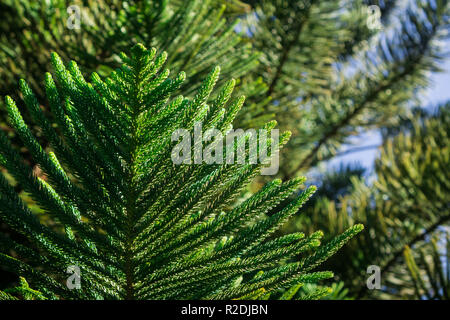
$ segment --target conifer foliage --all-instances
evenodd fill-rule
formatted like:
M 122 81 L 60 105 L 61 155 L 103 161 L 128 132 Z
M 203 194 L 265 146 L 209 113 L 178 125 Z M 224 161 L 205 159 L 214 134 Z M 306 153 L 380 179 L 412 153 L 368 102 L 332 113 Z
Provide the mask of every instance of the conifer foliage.
M 206 123 L 204 130 L 214 127 L 225 133 L 244 101 L 243 97 L 230 99 L 235 80 L 227 81 L 210 103 L 206 103 L 219 76 L 219 67 L 214 68 L 205 79 L 192 99 L 172 96 L 183 83 L 185 75 L 182 71 L 171 79 L 168 70 L 162 67 L 168 55 L 138 44 L 133 47 L 129 56 L 121 53 L 122 66 L 105 79 L 93 72 L 90 83 L 86 81 L 73 61 L 66 67 L 57 54 L 52 55 L 54 75 L 47 73 L 45 77 L 45 89 L 52 118 L 45 116 L 32 91 L 24 80 L 20 80 L 20 89 L 28 111 L 51 146 L 44 150 L 23 119 L 14 101 L 8 96 L 5 103 L 11 124 L 45 175 L 37 176 L 23 160 L 4 132 L 0 130 L 0 163 L 14 179 L 50 217 L 51 223 L 42 222 L 16 192 L 4 173 L 0 175 L 0 219 L 29 239 L 29 244 L 19 243 L 0 233 L 0 265 L 25 278 L 18 290 L 34 297 L 56 299 L 202 299 L 261 298 L 281 288 L 290 288 L 332 277 L 332 272 L 313 272 L 314 268 L 333 254 L 347 241 L 362 229 L 362 225 L 355 225 L 325 245 L 320 246 L 321 232 L 314 232 L 309 237 L 299 232 L 268 240 L 269 235 L 291 217 L 314 192 L 314 187 L 309 187 L 294 200 L 269 217 L 264 214 L 301 187 L 305 179 L 297 178 L 284 183 L 275 179 L 257 193 L 237 205 L 231 205 L 241 190 L 261 169 L 261 164 L 235 165 L 174 165 L 171 159 L 171 135 L 175 128 L 192 129 L 196 120 Z M 66 284 L 66 269 L 71 266 L 80 268 L 81 288 L 70 289 Z M 287 142 L 290 133 L 282 133 L 279 144 Z M 0 298 L 13 298 L 10 292 L 0 292 Z M 301 260 L 293 262 L 288 259 L 306 253 Z M 275 126 L 272 121 L 265 127 L 270 131 Z
M 409 284 L 402 291 L 409 289 L 410 296 L 417 299 L 438 300 L 450 300 L 450 239 L 448 233 L 442 233 L 434 236 L 430 242 L 423 244 L 418 248 L 414 250 L 407 246 L 404 251 L 404 257 L 409 271 L 410 281 L 404 281 L 402 285 Z M 442 251 L 440 247 L 444 247 Z
M 436 259 L 439 255 L 444 258 L 446 254 L 436 250 L 430 239 L 440 231 L 448 229 L 450 220 L 449 199 L 450 189 L 448 168 L 450 164 L 450 140 L 448 136 L 450 125 L 450 103 L 439 106 L 437 114 L 429 114 L 423 111 L 414 113 L 405 119 L 399 134 L 392 132 L 393 138 L 387 133 L 375 166 L 375 180 L 372 186 L 354 176 L 351 180 L 353 185 L 348 194 L 332 199 L 326 195 L 315 200 L 315 205 L 309 208 L 295 222 L 307 232 L 313 228 L 319 228 L 331 237 L 355 223 L 363 223 L 366 227 L 365 232 L 347 244 L 338 257 L 328 260 L 325 267 L 333 269 L 349 290 L 351 296 L 358 298 L 371 298 L 386 299 L 399 298 L 416 299 L 426 297 L 432 299 L 448 297 L 444 292 L 448 287 L 448 276 L 442 276 L 446 272 Z M 371 265 L 380 266 L 382 290 L 369 290 L 366 285 L 367 269 Z M 297 230 L 291 226 L 290 231 Z

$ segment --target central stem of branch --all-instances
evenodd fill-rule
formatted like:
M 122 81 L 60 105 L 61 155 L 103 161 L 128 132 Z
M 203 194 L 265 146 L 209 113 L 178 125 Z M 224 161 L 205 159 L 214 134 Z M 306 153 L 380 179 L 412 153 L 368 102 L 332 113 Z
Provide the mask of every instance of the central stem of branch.
M 126 200 L 126 213 L 127 217 L 126 228 L 126 237 L 125 260 L 126 288 L 126 300 L 134 300 L 134 290 L 133 286 L 134 282 L 134 239 L 135 238 L 134 231 L 134 226 L 136 202 L 136 197 L 135 188 L 133 183 L 134 171 L 134 159 L 132 159 L 131 166 L 131 170 L 128 182 L 129 190 Z
M 128 189 L 126 193 L 126 237 L 125 260 L 126 288 L 126 299 L 131 300 L 135 299 L 134 292 L 134 270 L 135 266 L 134 259 L 134 243 L 135 235 L 134 228 L 136 213 L 136 209 L 137 193 L 134 179 L 136 174 L 136 152 L 137 154 L 136 137 L 137 127 L 133 124 L 132 131 L 132 135 L 130 144 L 131 146 L 131 155 L 127 180 Z

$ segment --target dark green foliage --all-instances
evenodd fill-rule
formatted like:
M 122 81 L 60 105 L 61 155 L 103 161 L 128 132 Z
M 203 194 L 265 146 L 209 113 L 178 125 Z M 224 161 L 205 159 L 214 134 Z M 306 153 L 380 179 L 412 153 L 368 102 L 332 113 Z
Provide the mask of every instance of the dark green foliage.
M 226 14 L 244 12 L 247 8 L 238 1 L 208 1 L 192 0 L 186 4 L 180 1 L 157 0 L 153 1 L 117 0 L 108 1 L 86 0 L 69 1 L 65 0 L 33 1 L 18 0 L 5 0 L 0 5 L 0 27 L 1 33 L 0 70 L 3 79 L 0 85 L 0 95 L 15 95 L 18 77 L 30 79 L 30 85 L 41 102 L 45 94 L 40 85 L 44 73 L 49 69 L 50 53 L 54 51 L 59 52 L 63 59 L 74 59 L 82 61 L 81 70 L 90 72 L 95 71 L 105 76 L 120 64 L 120 59 L 116 53 L 124 51 L 134 44 L 139 43 L 160 48 L 169 54 L 168 63 L 173 72 L 186 71 L 192 85 L 180 87 L 184 93 L 194 93 L 209 70 L 211 64 L 220 63 L 226 79 L 241 76 L 255 65 L 257 56 L 250 51 L 249 45 L 239 41 L 240 37 L 232 30 L 238 21 L 229 22 Z M 81 11 L 80 29 L 69 29 L 68 24 L 73 22 L 74 12 L 67 9 L 71 6 L 77 6 Z M 225 2 L 229 5 L 226 13 Z M 219 85 L 224 82 L 219 79 Z
M 0 54 L 0 69 L 7 79 L 1 83 L 2 93 L 17 98 L 15 84 L 20 76 L 31 80 L 30 84 L 41 104 L 45 104 L 44 93 L 38 84 L 47 68 L 51 50 L 61 53 L 63 59 L 76 58 L 82 71 L 96 71 L 101 75 L 106 75 L 120 63 L 116 52 L 124 51 L 130 44 L 139 42 L 166 50 L 169 55 L 168 66 L 173 72 L 187 71 L 190 85 L 181 85 L 180 91 L 187 96 L 193 95 L 208 71 L 211 63 L 220 63 L 225 78 L 237 78 L 236 92 L 247 96 L 248 105 L 245 112 L 238 113 L 235 122 L 238 127 L 258 127 L 275 117 L 281 129 L 292 131 L 292 137 L 283 150 L 279 177 L 287 179 L 305 174 L 309 169 L 334 156 L 347 138 L 367 128 L 395 126 L 418 91 L 427 85 L 429 72 L 439 70 L 438 64 L 444 57 L 441 41 L 448 38 L 448 1 L 413 0 L 407 8 L 394 1 L 350 0 L 341 2 L 308 0 L 294 1 L 246 1 L 248 5 L 235 1 L 188 1 L 186 6 L 182 1 L 70 1 L 54 0 L 43 2 L 6 0 L 2 4 L 0 29 L 4 35 L 1 42 L 4 49 Z M 82 10 L 80 30 L 67 29 L 67 6 L 77 4 Z M 367 5 L 379 5 L 381 12 L 382 29 L 371 29 L 368 24 Z M 234 18 L 238 15 L 243 16 L 241 23 Z M 236 26 L 245 34 L 237 35 Z M 218 87 L 226 83 L 219 79 Z
M 256 127 L 276 117 L 281 129 L 292 131 L 293 137 L 284 149 L 280 177 L 288 178 L 301 174 L 322 161 L 333 157 L 348 137 L 368 128 L 397 125 L 398 116 L 405 112 L 405 107 L 428 82 L 428 72 L 439 70 L 438 63 L 445 56 L 439 41 L 448 38 L 448 1 L 415 0 L 406 9 L 400 2 L 371 0 L 323 1 L 312 0 L 248 1 L 248 5 L 235 1 L 200 1 L 154 0 L 74 1 L 54 0 L 43 2 L 6 0 L 2 4 L 0 29 L 5 36 L 1 40 L 3 50 L 0 54 L 0 69 L 7 78 L 1 85 L 3 94 L 15 95 L 14 86 L 20 76 L 36 80 L 30 84 L 40 100 L 44 96 L 38 84 L 46 68 L 51 50 L 60 52 L 64 59 L 74 58 L 80 61 L 82 71 L 96 71 L 104 75 L 117 66 L 119 59 L 114 53 L 125 50 L 131 44 L 139 42 L 166 50 L 169 55 L 168 66 L 175 72 L 186 71 L 192 83 L 200 83 L 212 63 L 220 63 L 225 78 L 238 78 L 237 91 L 247 96 L 249 103 L 245 111 L 237 115 L 236 122 L 239 127 Z M 68 14 L 66 10 L 69 5 L 79 5 L 82 10 L 80 30 L 68 30 L 67 25 Z M 369 27 L 368 5 L 380 6 L 382 29 Z M 193 94 L 198 87 L 181 85 L 183 94 Z M 242 37 L 236 33 L 236 26 L 245 33 Z M 244 18 L 240 23 L 235 18 L 238 14 Z
M 190 77 L 189 86 L 181 87 L 181 94 L 194 93 L 209 72 L 211 63 L 221 64 L 223 77 L 218 80 L 218 87 L 224 84 L 223 79 L 240 76 L 256 63 L 257 56 L 250 51 L 249 45 L 239 41 L 240 37 L 233 31 L 234 19 L 227 18 L 243 12 L 249 8 L 235 0 L 221 2 L 197 0 L 191 1 L 186 6 L 184 1 L 84 0 L 51 0 L 47 1 L 23 0 L 6 0 L 0 2 L 0 96 L 9 95 L 16 100 L 21 97 L 17 89 L 17 83 L 20 78 L 26 78 L 42 108 L 47 112 L 45 94 L 42 84 L 45 72 L 50 69 L 50 52 L 57 51 L 64 60 L 74 59 L 80 62 L 80 68 L 84 74 L 95 71 L 102 75 L 108 75 L 112 70 L 120 65 L 120 59 L 116 53 L 127 50 L 135 43 L 141 42 L 147 45 L 162 48 L 169 53 L 169 68 L 174 72 L 186 71 Z M 14 145 L 20 145 L 20 141 L 6 125 L 7 115 L 1 98 L 0 103 L 0 128 L 8 131 Z M 75 12 L 68 12 L 68 7 L 74 5 L 81 9 L 80 29 L 69 29 L 68 25 Z M 37 127 L 29 126 L 45 149 L 49 142 L 38 131 Z M 25 159 L 35 168 L 39 168 L 25 149 L 20 149 Z M 2 232 L 13 233 L 5 224 L 0 224 Z M 21 184 L 14 185 L 17 192 L 21 192 Z M 25 120 L 29 120 L 28 113 L 23 113 Z M 33 203 L 25 199 L 26 203 L 32 207 Z M 2 274 L 2 283 L 7 278 Z
M 318 185 L 321 189 L 308 204 L 301 215 L 283 229 L 311 234 L 318 228 L 325 231 L 325 239 L 329 240 L 359 221 L 370 227 L 346 248 L 343 255 L 331 259 L 324 267 L 336 270 L 353 297 L 418 297 L 401 254 L 407 244 L 413 249 L 440 226 L 448 223 L 448 136 L 441 130 L 448 127 L 448 115 L 431 119 L 421 111 L 409 118 L 409 107 L 422 89 L 427 87 L 430 72 L 439 71 L 439 63 L 447 56 L 442 42 L 448 40 L 450 6 L 447 0 L 417 0 L 408 2 L 368 0 L 288 0 L 212 1 L 55 0 L 44 1 L 6 0 L 0 4 L 0 93 L 9 95 L 17 101 L 22 96 L 15 90 L 18 77 L 27 78 L 40 106 L 28 99 L 29 110 L 23 114 L 28 129 L 10 101 L 8 105 L 11 120 L 21 138 L 27 142 L 19 151 L 29 150 L 34 156 L 24 155 L 24 163 L 16 153 L 8 155 L 18 166 L 2 172 L 20 198 L 43 225 L 57 232 L 73 233 L 77 241 L 92 228 L 88 238 L 98 246 L 105 232 L 114 240 L 124 236 L 114 225 L 119 222 L 123 189 L 130 184 L 122 175 L 132 156 L 126 135 L 133 118 L 121 113 L 110 122 L 110 114 L 85 106 L 92 96 L 64 101 L 63 113 L 50 109 L 41 83 L 49 65 L 51 51 L 57 51 L 65 61 L 72 57 L 79 62 L 82 75 L 95 70 L 102 78 L 121 65 L 117 52 L 127 51 L 131 44 L 141 43 L 168 51 L 167 67 L 176 74 L 186 70 L 189 81 L 161 82 L 172 87 L 149 100 L 158 107 L 141 116 L 148 124 L 139 140 L 156 141 L 156 145 L 139 155 L 136 163 L 144 162 L 142 170 L 154 162 L 166 169 L 160 153 L 167 149 L 166 141 L 155 138 L 178 125 L 192 125 L 188 118 L 205 114 L 186 111 L 186 121 L 170 117 L 189 104 L 187 98 L 169 99 L 167 95 L 175 88 L 192 101 L 209 73 L 211 64 L 221 64 L 222 77 L 215 80 L 224 97 L 232 102 L 227 124 L 233 119 L 237 127 L 259 127 L 275 117 L 282 130 L 290 130 L 293 136 L 283 149 L 279 177 L 287 179 L 300 175 L 336 155 L 349 137 L 367 129 L 382 128 L 384 142 L 383 153 L 377 165 L 375 187 L 361 181 L 361 172 L 344 171 L 337 175 L 327 174 Z M 177 218 L 207 206 L 207 212 L 194 218 L 192 227 L 209 215 L 236 210 L 234 201 L 242 187 L 258 171 L 246 172 L 234 168 L 210 177 L 211 171 L 198 169 L 151 176 L 155 171 L 141 172 L 150 189 L 143 191 L 144 201 L 160 203 L 155 210 L 183 207 Z M 243 298 L 294 298 L 344 297 L 328 294 L 329 288 L 297 284 L 277 292 L 268 293 L 260 287 Z M 293 180 L 281 197 L 266 187 L 256 194 L 271 204 L 266 209 L 271 217 L 294 201 L 299 194 L 300 180 Z M 369 292 L 365 286 L 366 266 L 380 264 L 386 290 Z M 90 229 L 84 230 L 71 215 L 59 221 L 49 209 L 55 206 L 62 212 L 74 205 Z M 216 95 L 200 94 L 211 109 L 210 125 L 218 125 L 223 101 L 215 102 Z M 82 9 L 81 29 L 69 31 L 67 7 L 74 4 Z M 102 90 L 127 91 L 130 83 L 113 77 L 118 84 L 110 88 L 94 76 L 95 91 L 103 97 Z M 381 29 L 369 28 L 367 5 L 379 5 L 381 12 Z M 208 189 L 228 188 L 218 209 Z M 62 87 L 50 92 L 49 99 L 57 91 L 60 100 L 80 92 Z M 107 101 L 111 110 L 122 110 L 123 101 L 115 96 Z M 216 187 L 222 177 L 234 177 L 237 172 L 247 177 Z M 44 250 L 14 236 L 7 238 L 39 252 Z M 1 123 L 14 147 L 20 145 L 14 132 Z M 243 94 L 248 97 L 245 112 L 236 113 L 243 101 L 237 99 Z M 66 271 L 61 268 L 47 273 L 56 278 Z M 48 174 L 61 163 L 63 175 Z M 43 109 L 50 125 L 45 128 L 39 108 Z M 26 101 L 30 91 L 23 81 L 21 85 Z M 46 200 L 34 194 L 36 190 L 48 193 Z M 108 214 L 108 220 L 97 220 L 97 214 Z M 180 242 L 161 247 L 172 251 Z M 6 108 L 1 108 L 0 123 L 5 119 Z M 200 181 L 205 180 L 214 179 L 202 189 Z M 169 102 L 165 112 L 153 114 Z M 34 184 L 27 180 L 33 174 L 38 178 Z M 76 113 L 79 103 L 87 113 Z M 201 228 L 190 237 L 189 241 L 203 232 Z M 268 185 L 281 188 L 278 179 Z M 155 131 L 150 127 L 157 124 L 166 124 Z M 260 191 L 262 184 L 254 184 L 252 190 Z M 187 194 L 196 192 L 202 194 L 191 199 Z M 151 196 L 150 191 L 163 192 L 160 196 Z M 221 238 L 215 233 L 205 240 Z M 41 264 L 26 260 L 33 267 Z M 152 238 L 146 242 L 162 244 Z M 73 162 L 73 153 L 81 160 Z M 70 123 L 84 123 L 72 128 Z M 270 202 L 269 195 L 277 199 Z
M 297 178 L 284 183 L 274 180 L 257 193 L 234 207 L 230 207 L 239 192 L 259 171 L 262 165 L 174 165 L 171 159 L 171 133 L 178 128 L 192 129 L 195 121 L 202 121 L 222 131 L 226 131 L 243 102 L 243 97 L 229 101 L 235 80 L 230 80 L 210 105 L 206 103 L 219 77 L 219 67 L 214 68 L 202 83 L 194 98 L 171 97 L 183 84 L 186 75 L 182 72 L 169 79 L 169 71 L 163 68 L 167 55 L 135 45 L 130 57 L 120 54 L 124 64 L 103 81 L 95 72 L 88 83 L 73 61 L 66 68 L 58 55 L 51 55 L 56 81 L 47 73 L 45 79 L 45 90 L 53 119 L 44 115 L 32 91 L 24 80 L 20 80 L 20 87 L 28 112 L 50 143 L 50 147 L 44 150 L 33 135 L 10 97 L 6 97 L 6 107 L 13 127 L 45 175 L 37 177 L 11 144 L 4 132 L 0 132 L 0 162 L 45 213 L 50 216 L 52 224 L 43 224 L 17 194 L 4 175 L 0 175 L 0 216 L 10 227 L 26 236 L 33 245 L 28 246 L 18 243 L 6 236 L 0 238 L 0 266 L 25 277 L 45 298 L 84 299 L 176 299 L 184 298 L 221 299 L 258 297 L 260 294 L 333 277 L 331 272 L 312 272 L 363 228 L 358 224 L 320 247 L 321 231 L 308 236 L 298 233 L 268 240 L 268 236 L 294 215 L 315 190 L 312 186 L 268 219 L 264 214 L 299 188 L 305 179 Z M 82 290 L 69 290 L 64 284 L 65 272 L 69 265 L 79 266 L 81 272 Z M 287 142 L 290 133 L 282 133 L 279 144 Z M 293 262 L 289 259 L 305 252 L 301 261 Z M 271 130 L 275 123 L 268 123 L 265 128 Z

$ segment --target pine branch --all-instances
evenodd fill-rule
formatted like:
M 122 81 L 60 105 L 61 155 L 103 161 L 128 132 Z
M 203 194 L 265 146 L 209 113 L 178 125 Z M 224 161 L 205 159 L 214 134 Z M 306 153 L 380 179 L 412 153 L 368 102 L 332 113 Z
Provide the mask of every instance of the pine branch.
M 286 41 L 281 40 L 282 46 L 282 54 L 274 75 L 269 85 L 266 95 L 268 97 L 272 96 L 278 81 L 283 71 L 283 69 L 288 59 L 290 52 L 294 46 L 298 43 L 304 27 L 308 23 L 309 13 L 313 5 L 314 7 L 314 1 L 310 1 L 302 11 L 306 12 L 300 16 L 302 17 L 297 17 L 298 21 L 298 25 L 290 26 L 293 29 L 295 29 L 295 34 L 293 38 L 285 44 Z
M 450 215 L 446 216 L 443 216 L 437 221 L 430 226 L 425 229 L 421 234 L 419 234 L 412 239 L 407 242 L 404 246 L 391 255 L 391 256 L 380 269 L 380 276 L 382 276 L 390 270 L 399 260 L 402 256 L 404 252 L 404 247 L 412 247 L 419 242 L 423 241 L 426 237 L 430 235 L 437 230 L 440 226 L 444 225 L 450 221 Z M 356 299 L 361 299 L 366 295 L 367 291 L 367 286 L 362 286 L 360 291 L 357 294 Z
M 211 104 L 210 96 L 219 80 L 220 67 L 213 68 L 202 83 L 193 98 L 171 97 L 181 88 L 186 76 L 182 71 L 172 79 L 164 65 L 168 55 L 138 44 L 131 49 L 131 56 L 121 53 L 122 65 L 105 78 L 93 73 L 89 83 L 74 61 L 66 66 L 57 54 L 51 54 L 55 77 L 46 74 L 45 89 L 58 128 L 43 113 L 31 88 L 22 80 L 20 84 L 26 106 L 48 140 L 52 151 L 43 148 L 32 133 L 12 99 L 6 96 L 6 106 L 12 125 L 25 146 L 44 173 L 42 178 L 35 175 L 4 133 L 0 130 L 0 163 L 16 181 L 20 182 L 39 208 L 44 211 L 52 223 L 45 226 L 15 191 L 4 175 L 0 173 L 0 218 L 16 231 L 27 237 L 31 246 L 14 242 L 0 234 L 0 260 L 5 268 L 26 278 L 37 291 L 21 289 L 30 299 L 42 291 L 42 297 L 52 299 L 155 299 L 218 298 L 227 299 L 271 293 L 303 283 L 316 282 L 333 276 L 330 272 L 308 272 L 327 259 L 363 228 L 358 224 L 320 249 L 321 232 L 304 239 L 303 233 L 276 239 L 267 239 L 302 207 L 316 189 L 311 186 L 291 201 L 285 202 L 304 182 L 304 177 L 284 182 L 276 180 L 240 204 L 234 205 L 243 188 L 264 168 L 264 163 L 249 164 L 205 163 L 190 165 L 175 165 L 172 150 L 176 145 L 171 136 L 176 129 L 184 129 L 193 137 L 198 122 L 206 123 L 201 134 L 212 128 L 225 135 L 244 102 L 244 97 L 231 100 L 235 80 L 228 81 Z M 76 266 L 81 273 L 82 289 L 71 290 L 62 285 L 67 266 Z M 268 141 L 257 148 L 269 147 L 268 158 L 288 141 L 291 133 L 283 132 L 277 141 Z M 234 155 L 243 143 L 246 160 L 250 155 L 249 135 L 243 135 L 231 144 Z M 281 267 L 285 261 L 302 254 L 308 263 Z M 269 136 L 277 124 L 273 121 L 263 126 Z M 279 210 L 269 218 L 262 215 L 280 204 Z M 14 258 L 8 254 L 12 246 L 19 255 Z M 193 152 L 199 143 L 195 141 L 188 149 Z M 254 280 L 260 270 L 266 275 Z M 249 279 L 236 284 L 238 277 Z

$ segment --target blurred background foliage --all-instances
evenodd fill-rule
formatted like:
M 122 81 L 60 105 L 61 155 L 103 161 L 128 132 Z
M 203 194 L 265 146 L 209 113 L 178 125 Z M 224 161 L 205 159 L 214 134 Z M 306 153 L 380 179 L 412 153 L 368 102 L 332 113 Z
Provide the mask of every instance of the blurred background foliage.
M 328 235 L 337 234 L 353 223 L 364 223 L 366 230 L 360 237 L 351 241 L 343 250 L 341 255 L 330 260 L 326 267 L 332 267 L 349 290 L 350 296 L 361 298 L 417 298 L 414 291 L 402 290 L 412 284 L 403 254 L 405 248 L 423 248 L 420 250 L 433 250 L 432 246 L 425 245 L 433 234 L 448 228 L 450 219 L 449 201 L 450 185 L 449 166 L 450 168 L 450 141 L 448 135 L 450 131 L 450 104 L 439 107 L 437 114 L 412 113 L 410 121 L 404 120 L 404 129 L 394 137 L 386 136 L 375 164 L 375 181 L 368 183 L 361 175 L 361 170 L 357 167 L 355 174 L 348 179 L 350 168 L 342 169 L 343 179 L 338 182 L 348 181 L 348 185 L 344 188 L 339 184 L 334 195 L 329 196 L 329 191 L 319 192 L 311 203 L 294 222 L 286 226 L 284 232 L 300 229 L 310 232 L 313 228 L 322 230 Z M 368 275 L 366 271 L 369 265 L 376 265 L 380 267 L 383 286 L 381 290 L 368 290 L 365 284 Z M 323 181 L 324 186 L 335 185 L 336 174 L 326 174 Z M 428 251 L 427 256 L 432 256 L 434 251 Z
M 20 78 L 26 78 L 43 106 L 45 102 L 41 86 L 45 71 L 49 70 L 50 52 L 55 51 L 65 60 L 74 59 L 86 74 L 96 71 L 103 76 L 118 66 L 119 58 L 112 53 L 124 51 L 139 42 L 168 52 L 170 72 L 186 71 L 192 81 L 185 83 L 199 83 L 215 63 L 222 67 L 222 81 L 231 77 L 238 79 L 236 94 L 247 96 L 247 104 L 234 125 L 239 128 L 259 127 L 268 120 L 276 119 L 281 129 L 293 131 L 292 138 L 281 154 L 279 177 L 285 179 L 307 174 L 320 188 L 315 196 L 282 232 L 322 230 L 331 238 L 355 223 L 363 223 L 367 229 L 324 266 L 337 271 L 331 294 L 324 287 L 322 299 L 367 298 L 448 299 L 448 254 L 442 248 L 450 219 L 449 196 L 449 103 L 442 103 L 431 112 L 419 104 L 421 94 L 430 84 L 430 74 L 441 71 L 442 63 L 448 56 L 450 6 L 448 0 L 247 0 L 144 0 L 71 0 L 1 0 L 0 8 L 0 95 L 18 96 L 17 83 Z M 323 169 L 324 164 L 342 153 L 343 146 L 351 144 L 351 138 L 375 129 L 382 135 L 382 145 L 372 173 L 357 165 L 344 165 L 332 171 Z M 368 265 L 378 265 L 381 269 L 382 290 L 368 290 L 366 284 Z M 70 29 L 67 24 L 73 23 L 74 11 L 67 10 L 71 5 L 80 9 L 80 28 Z M 0 101 L 0 127 L 12 136 L 4 110 Z M 311 287 L 297 288 L 296 297 L 309 297 Z M 266 179 L 258 178 L 249 192 L 256 192 Z M 180 88 L 182 95 L 190 96 L 197 87 Z M 0 286 L 12 280 L 0 273 Z M 35 174 L 40 176 L 40 168 L 35 166 Z

